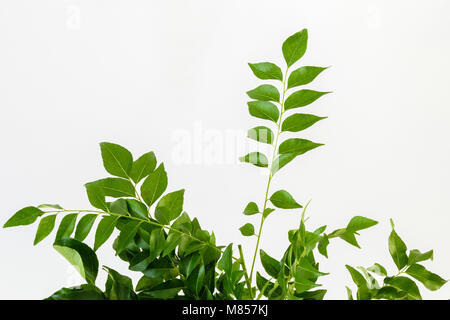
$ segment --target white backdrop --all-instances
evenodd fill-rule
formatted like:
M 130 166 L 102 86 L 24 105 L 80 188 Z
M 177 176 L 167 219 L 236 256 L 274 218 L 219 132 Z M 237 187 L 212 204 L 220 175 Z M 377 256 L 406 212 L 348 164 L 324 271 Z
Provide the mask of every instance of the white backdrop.
M 363 215 L 378 220 L 380 225 L 362 232 L 359 250 L 337 239 L 329 246 L 329 260 L 321 259 L 321 269 L 332 274 L 321 279 L 330 299 L 346 299 L 345 285 L 353 286 L 344 264 L 370 266 L 374 261 L 385 265 L 391 273 L 395 271 L 387 247 L 390 217 L 394 218 L 398 232 L 410 249 L 435 249 L 435 261 L 425 265 L 448 279 L 450 260 L 449 246 L 450 138 L 450 42 L 449 1 L 333 1 L 184 1 L 82 1 L 70 0 L 13 1 L 0 1 L 0 86 L 1 192 L 2 198 L 1 223 L 23 206 L 55 201 L 68 208 L 89 207 L 82 184 L 106 176 L 101 164 L 98 142 L 109 141 L 124 145 L 137 155 L 152 149 L 169 173 L 169 190 L 186 188 L 185 209 L 192 216 L 197 216 L 204 227 L 215 231 L 219 243 L 243 243 L 249 260 L 255 240 L 241 237 L 238 227 L 250 220 L 240 213 L 248 201 L 262 201 L 266 180 L 257 168 L 232 161 L 239 155 L 234 144 L 223 154 L 213 146 L 229 134 L 238 136 L 237 144 L 245 143 L 245 130 L 262 122 L 248 116 L 245 92 L 260 83 L 251 73 L 246 62 L 271 61 L 282 65 L 281 43 L 286 37 L 303 28 L 308 28 L 310 38 L 307 52 L 299 65 L 331 66 L 309 88 L 333 92 L 307 108 L 309 112 L 330 117 L 306 131 L 302 136 L 326 145 L 294 161 L 275 177 L 272 190 L 283 187 L 304 205 L 311 198 L 309 227 L 313 228 L 325 224 L 331 229 L 343 227 L 353 215 Z M 41 299 L 61 287 L 81 282 L 63 258 L 51 248 L 51 238 L 33 248 L 35 226 L 0 230 L 0 299 Z M 298 225 L 299 213 L 281 213 L 272 215 L 265 225 L 262 248 L 279 259 L 287 244 L 287 231 Z M 176 156 L 181 131 L 196 141 L 193 159 L 180 161 Z M 117 261 L 107 244 L 99 250 L 100 263 L 126 272 L 126 264 Z M 424 298 L 447 299 L 450 295 L 448 284 L 435 293 L 421 287 Z M 102 286 L 106 275 L 102 271 L 98 284 Z

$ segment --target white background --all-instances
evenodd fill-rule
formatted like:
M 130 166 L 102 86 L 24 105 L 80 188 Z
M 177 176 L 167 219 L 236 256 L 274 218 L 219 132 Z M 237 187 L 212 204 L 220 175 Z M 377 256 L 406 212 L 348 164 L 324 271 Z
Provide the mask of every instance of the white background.
M 169 190 L 186 188 L 185 209 L 192 216 L 198 217 L 203 227 L 215 231 L 219 243 L 243 243 L 248 261 L 256 241 L 241 237 L 237 228 L 248 221 L 257 222 L 256 217 L 245 217 L 240 213 L 247 201 L 263 201 L 266 179 L 257 168 L 244 164 L 216 161 L 178 162 L 174 156 L 176 130 L 184 130 L 192 135 L 199 125 L 205 130 L 241 132 L 240 143 L 246 140 L 244 129 L 265 123 L 248 116 L 246 91 L 261 83 L 251 74 L 246 62 L 271 61 L 283 66 L 281 44 L 285 38 L 304 27 L 309 29 L 308 51 L 298 65 L 331 66 L 309 88 L 335 92 L 302 110 L 330 117 L 300 135 L 326 145 L 301 157 L 285 168 L 274 178 L 272 190 L 283 187 L 304 205 L 311 198 L 309 228 L 329 225 L 328 231 L 345 226 L 353 215 L 363 215 L 380 221 L 376 227 L 362 232 L 359 241 L 362 249 L 355 248 L 336 238 L 329 247 L 329 260 L 320 258 L 322 270 L 332 274 L 319 279 L 328 291 L 327 299 L 346 299 L 345 285 L 353 286 L 344 264 L 370 266 L 374 261 L 385 265 L 391 274 L 396 271 L 388 251 L 389 217 L 394 218 L 398 232 L 410 249 L 435 249 L 435 261 L 425 265 L 445 278 L 449 277 L 450 253 L 449 249 L 450 138 L 450 38 L 449 1 L 297 1 L 111 1 L 0 1 L 0 136 L 1 142 L 0 173 L 2 204 L 0 223 L 24 206 L 55 201 L 68 208 L 89 208 L 82 184 L 106 176 L 101 164 L 98 142 L 109 141 L 124 145 L 137 155 L 153 149 L 159 161 L 164 161 L 169 177 Z M 61 287 L 82 282 L 51 246 L 52 239 L 47 239 L 36 247 L 31 246 L 37 225 L 0 230 L 0 299 L 41 299 Z M 299 212 L 278 212 L 267 219 L 261 248 L 279 259 L 287 244 L 287 231 L 298 225 Z M 108 243 L 98 251 L 100 262 L 126 273 L 126 265 L 114 257 Z M 421 289 L 424 298 L 447 299 L 450 295 L 448 284 L 436 293 Z M 214 141 L 205 140 L 201 145 L 210 148 Z M 98 284 L 102 286 L 106 275 L 102 271 Z

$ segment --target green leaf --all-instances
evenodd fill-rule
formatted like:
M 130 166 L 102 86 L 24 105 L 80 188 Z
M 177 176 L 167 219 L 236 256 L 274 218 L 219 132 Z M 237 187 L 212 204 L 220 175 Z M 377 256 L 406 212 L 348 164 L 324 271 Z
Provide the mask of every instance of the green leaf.
M 352 294 L 352 292 L 350 288 L 346 286 L 346 288 L 348 300 L 354 300 Z
M 441 278 L 440 276 L 429 271 L 426 268 L 419 264 L 412 264 L 406 271 L 406 273 L 421 282 L 424 286 L 430 290 L 434 291 L 440 289 L 447 281 Z
M 247 95 L 251 98 L 256 100 L 265 101 L 270 101 L 279 102 L 280 98 L 280 94 L 278 90 L 275 86 L 267 84 L 263 84 L 254 89 L 247 92 Z
M 302 208 L 302 206 L 295 201 L 295 200 L 287 191 L 283 190 L 279 190 L 272 194 L 270 198 L 270 200 L 274 206 L 279 207 L 277 208 L 289 209 Z
M 232 266 L 233 266 L 232 255 L 232 245 L 234 244 L 229 244 L 223 253 L 221 258 L 218 263 L 218 267 L 219 269 L 224 271 L 227 274 L 231 276 Z
M 161 163 L 156 170 L 147 177 L 144 181 L 141 187 L 141 195 L 146 204 L 150 206 L 159 198 L 166 189 L 168 183 L 167 174 L 162 163 Z
M 129 175 L 132 180 L 136 183 L 137 183 L 154 171 L 157 162 L 156 159 L 155 154 L 152 152 L 148 152 L 133 162 L 131 170 Z
M 298 279 L 296 276 L 295 280 L 295 284 L 296 294 L 300 294 L 315 287 L 321 286 L 320 285 L 315 283 L 310 280 L 303 278 L 299 277 Z
M 85 184 L 86 191 L 89 201 L 93 207 L 100 209 L 106 212 L 110 210 L 106 202 L 105 197 L 106 197 L 102 189 L 102 188 L 99 187 L 93 184 Z
M 165 246 L 162 256 L 164 257 L 171 252 L 178 246 L 182 239 L 182 235 L 181 234 L 177 232 L 173 232 L 168 235 Z
M 72 234 L 75 228 L 76 220 L 78 214 L 74 213 L 66 215 L 63 219 L 62 219 L 56 235 L 56 240 L 57 240 L 64 238 L 69 238 Z
M 155 299 L 170 299 L 175 297 L 178 293 L 180 291 L 185 287 L 183 281 L 178 279 L 173 279 L 175 280 L 170 280 L 160 284 L 153 287 L 149 290 L 144 291 L 139 294 L 139 299 L 146 299 L 150 298 Z
M 254 64 L 250 63 L 248 64 L 255 75 L 257 77 L 262 80 L 273 79 L 282 81 L 283 79 L 283 75 L 281 69 L 276 65 L 272 63 L 267 62 L 264 62 L 260 63 L 256 63 Z
M 274 139 L 274 135 L 271 129 L 268 128 L 264 126 L 259 126 L 248 130 L 248 138 L 255 140 L 262 143 L 272 144 Z
M 354 232 L 368 228 L 373 226 L 377 224 L 378 222 L 374 220 L 361 216 L 356 216 L 351 219 L 346 228 L 348 232 Z
M 187 280 L 187 284 L 190 289 L 194 292 L 196 296 L 198 296 L 204 284 L 205 272 L 205 267 L 203 263 L 199 263 L 201 264 L 192 272 L 190 276 Z
M 408 259 L 408 265 L 410 265 L 414 264 L 418 262 L 424 261 L 429 259 L 433 260 L 433 250 L 428 251 L 424 253 L 422 253 L 418 250 L 416 249 L 414 249 L 410 251 Z
M 106 216 L 102 218 L 102 219 L 99 223 L 96 230 L 94 246 L 94 251 L 97 251 L 99 247 L 107 241 L 113 232 L 119 217 L 111 216 Z
M 122 229 L 119 235 L 116 250 L 117 254 L 119 254 L 128 247 L 129 244 L 134 240 L 134 236 L 135 236 L 142 222 L 131 220 L 129 220 Z
M 75 239 L 79 241 L 83 241 L 87 236 L 92 228 L 96 219 L 99 216 L 96 214 L 87 214 L 82 217 L 78 223 L 75 232 Z
M 298 32 L 287 38 L 284 42 L 282 46 L 282 52 L 288 67 L 292 65 L 302 57 L 306 51 L 308 38 L 308 34 L 307 29 L 304 29 Z
M 34 245 L 38 244 L 41 241 L 47 237 L 52 231 L 55 225 L 56 214 L 52 214 L 54 215 L 49 215 L 41 219 L 38 227 L 34 241 Z
M 312 82 L 319 74 L 327 68 L 311 66 L 303 66 L 291 72 L 291 73 L 288 80 L 288 85 L 287 87 L 288 89 L 302 85 L 308 84 Z
M 400 276 L 396 276 L 398 277 L 389 277 L 385 278 L 384 282 L 389 285 L 399 290 L 407 292 L 409 301 L 410 300 L 421 300 L 422 298 L 420 294 L 419 288 L 417 286 L 414 281 L 406 277 Z
M 263 267 L 267 273 L 269 275 L 274 278 L 277 278 L 281 268 L 279 261 L 269 256 L 265 251 L 261 249 L 260 252 L 261 264 L 262 262 Z
M 250 223 L 248 223 L 239 228 L 240 231 L 243 236 L 251 236 L 255 234 L 254 226 Z
M 90 182 L 84 185 L 88 188 L 91 186 L 94 186 L 100 190 L 104 196 L 108 196 L 116 198 L 125 197 L 135 197 L 135 190 L 133 186 L 130 181 L 120 178 L 106 178 Z
M 252 116 L 263 119 L 272 121 L 276 123 L 278 121 L 279 117 L 279 110 L 276 105 L 271 102 L 265 101 L 251 101 L 246 104 L 248 104 L 249 112 Z
M 4 224 L 3 228 L 5 228 L 24 225 L 29 225 L 35 222 L 39 216 L 43 215 L 44 213 L 43 211 L 37 208 L 32 206 L 29 206 L 22 209 L 17 212 Z
M 58 204 L 42 204 L 37 206 L 37 208 L 41 209 L 44 208 L 48 208 L 60 210 L 65 210 Z
M 321 92 L 307 89 L 303 89 L 295 92 L 290 95 L 286 100 L 284 105 L 284 109 L 287 110 L 306 106 L 312 103 L 322 96 L 332 92 Z
M 82 284 L 84 285 L 73 287 L 67 288 L 63 288 L 57 291 L 44 300 L 105 300 L 105 296 L 104 296 L 102 291 L 94 285 L 90 284 Z
M 148 220 L 149 216 L 148 215 L 148 209 L 145 204 L 141 202 L 134 199 L 126 199 L 127 206 L 127 210 L 130 214 L 130 215 L 141 219 Z
M 377 263 L 374 263 L 374 265 L 368 268 L 367 269 L 367 270 L 372 272 L 380 276 L 387 276 L 387 272 L 385 268 L 381 265 Z
M 133 159 L 131 153 L 125 148 L 119 145 L 111 143 L 106 142 L 102 142 L 100 145 L 104 168 L 105 168 L 107 172 L 115 176 L 126 178 L 128 178 L 133 164 Z
M 108 278 L 105 287 L 105 294 L 109 300 L 136 300 L 137 297 L 133 290 L 133 286 L 132 281 L 129 277 L 122 275 L 116 271 L 112 269 L 107 267 L 103 267 L 108 273 Z
M 296 138 L 292 138 L 286 140 L 280 144 L 279 149 L 279 153 L 282 154 L 290 154 L 295 153 L 293 154 L 299 155 L 303 154 L 307 152 L 323 145 L 323 144 L 313 142 L 305 139 Z
M 97 257 L 92 249 L 85 244 L 77 240 L 70 238 L 63 238 L 58 240 L 54 243 L 53 247 L 70 262 L 85 280 L 90 284 L 94 284 L 98 273 L 98 267 L 99 265 Z
M 350 274 L 354 283 L 359 287 L 362 287 L 367 286 L 367 282 L 363 275 L 355 269 L 352 267 L 348 265 L 346 265 L 346 267 Z
M 164 232 L 161 228 L 157 228 L 152 231 L 150 238 L 150 262 L 152 261 L 162 253 L 165 248 L 166 242 L 166 240 L 164 236 Z
M 259 213 L 259 209 L 256 203 L 254 202 L 249 202 L 245 208 L 243 212 L 244 215 L 253 215 Z
M 399 270 L 406 266 L 406 265 L 408 261 L 408 257 L 406 253 L 407 248 L 405 244 L 402 240 L 397 234 L 393 228 L 392 231 L 389 237 L 389 251 L 398 269 Z
M 312 280 L 320 276 L 328 275 L 330 273 L 324 273 L 319 271 L 316 266 L 314 266 L 305 259 L 301 259 L 299 263 L 297 265 L 297 270 L 296 270 L 298 277 L 306 278 L 307 279 Z
M 266 218 L 268 216 L 270 216 L 268 215 L 276 210 L 272 208 L 266 208 L 263 212 L 263 217 Z
M 176 219 L 181 213 L 183 208 L 184 194 L 185 190 L 182 189 L 177 191 L 169 193 L 162 197 L 158 203 L 155 210 L 155 214 L 156 220 L 165 225 L 169 224 L 169 222 Z
M 318 245 L 318 249 L 319 253 L 328 258 L 327 250 L 328 244 L 329 246 L 329 240 L 327 235 L 325 233 L 319 241 Z
M 285 119 L 282 124 L 282 131 L 287 132 L 285 131 L 294 132 L 298 132 L 310 127 L 311 126 L 317 122 L 323 119 L 325 119 L 328 117 L 320 117 L 310 114 L 305 114 L 297 113 L 299 114 L 294 114 Z
M 290 162 L 298 156 L 298 154 L 296 153 L 287 153 L 285 154 L 280 154 L 274 161 L 271 167 L 271 171 L 272 175 L 273 175 Z
M 404 300 L 408 298 L 408 294 L 406 292 L 397 290 L 396 288 L 389 286 L 385 286 L 378 290 L 374 298 L 376 299 L 397 300 Z
M 258 152 L 252 152 L 238 159 L 241 160 L 239 161 L 252 164 L 258 167 L 268 167 L 268 160 L 266 156 L 262 153 Z
M 124 216 L 128 216 L 130 215 L 128 209 L 128 207 L 126 199 L 120 198 L 111 203 L 110 204 L 110 210 L 108 210 L 112 213 L 119 214 Z

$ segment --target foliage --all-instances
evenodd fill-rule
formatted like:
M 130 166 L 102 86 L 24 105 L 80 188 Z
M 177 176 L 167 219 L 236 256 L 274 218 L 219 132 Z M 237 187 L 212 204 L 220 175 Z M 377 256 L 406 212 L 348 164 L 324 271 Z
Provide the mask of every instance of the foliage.
M 74 266 L 87 283 L 76 287 L 64 288 L 50 295 L 49 300 L 94 299 L 126 300 L 133 299 L 262 299 L 322 300 L 327 292 L 318 282 L 319 278 L 329 274 L 318 269 L 317 254 L 328 257 L 328 249 L 331 239 L 338 238 L 358 248 L 357 237 L 360 231 L 376 225 L 377 221 L 361 216 L 354 216 L 345 227 L 326 233 L 327 225 L 308 232 L 306 212 L 309 203 L 303 206 L 286 190 L 270 191 L 271 181 L 279 171 L 296 158 L 323 145 L 319 143 L 296 137 L 284 138 L 287 132 L 297 134 L 328 117 L 296 112 L 298 108 L 306 107 L 330 92 L 297 88 L 312 83 L 327 67 L 303 66 L 290 71 L 292 66 L 306 53 L 308 34 L 305 29 L 288 38 L 282 45 L 282 51 L 286 64 L 285 71 L 272 62 L 249 63 L 250 68 L 257 78 L 272 82 L 262 84 L 247 92 L 249 97 L 248 108 L 250 115 L 267 122 L 248 130 L 248 138 L 273 147 L 270 158 L 259 150 L 245 155 L 239 160 L 267 170 L 267 183 L 264 199 L 259 206 L 254 200 L 245 205 L 243 215 L 260 215 L 259 227 L 248 222 L 239 229 L 243 236 L 257 238 L 249 270 L 246 264 L 241 245 L 217 245 L 214 233 L 201 228 L 199 221 L 183 211 L 184 189 L 167 192 L 168 176 L 163 163 L 158 164 L 154 152 L 149 152 L 136 159 L 125 147 L 103 141 L 100 146 L 104 168 L 111 176 L 84 184 L 87 196 L 94 209 L 82 210 L 65 209 L 56 203 L 22 208 L 4 224 L 5 228 L 32 224 L 39 220 L 34 245 L 48 238 L 59 222 L 53 247 Z M 433 251 L 422 253 L 416 249 L 406 253 L 406 246 L 393 229 L 389 239 L 389 250 L 399 271 L 397 275 L 388 277 L 385 267 L 375 263 L 371 268 L 359 268 L 362 273 L 351 267 L 346 266 L 358 288 L 356 299 L 421 299 L 420 293 L 414 281 L 402 274 L 406 274 L 421 282 L 430 290 L 438 290 L 446 281 L 425 269 L 419 262 L 432 258 Z M 299 226 L 288 233 L 289 245 L 280 259 L 276 259 L 260 248 L 264 222 L 285 210 L 301 212 Z M 129 270 L 141 274 L 138 283 L 134 286 L 131 279 L 106 266 L 102 268 L 108 275 L 104 290 L 97 287 L 96 280 L 99 270 L 99 262 L 95 252 L 113 236 L 113 248 L 117 256 L 129 265 Z M 95 229 L 94 242 L 90 247 L 84 239 Z M 264 270 L 256 271 L 255 264 L 258 254 Z M 379 285 L 371 274 L 384 277 L 383 286 Z M 349 298 L 353 298 L 351 291 L 347 287 Z

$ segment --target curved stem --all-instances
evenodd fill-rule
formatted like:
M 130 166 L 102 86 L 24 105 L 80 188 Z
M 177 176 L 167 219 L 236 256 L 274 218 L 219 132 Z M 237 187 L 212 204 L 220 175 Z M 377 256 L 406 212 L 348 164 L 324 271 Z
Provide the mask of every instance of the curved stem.
M 287 67 L 282 83 L 283 90 L 282 95 L 280 106 L 281 107 L 280 114 L 277 125 L 277 132 L 274 145 L 273 146 L 274 148 L 272 156 L 272 160 L 269 169 L 269 175 L 266 188 L 264 203 L 261 220 L 254 253 L 252 263 L 249 282 L 252 283 L 253 275 L 254 268 L 258 251 L 264 223 L 265 219 L 264 212 L 267 208 L 267 203 L 269 199 L 268 195 L 269 195 L 270 186 L 273 175 L 272 170 L 273 164 L 275 159 L 278 154 L 278 143 L 279 137 L 281 133 L 281 128 L 283 115 L 285 110 L 284 111 L 285 96 L 287 89 L 286 90 L 287 75 L 289 67 Z

